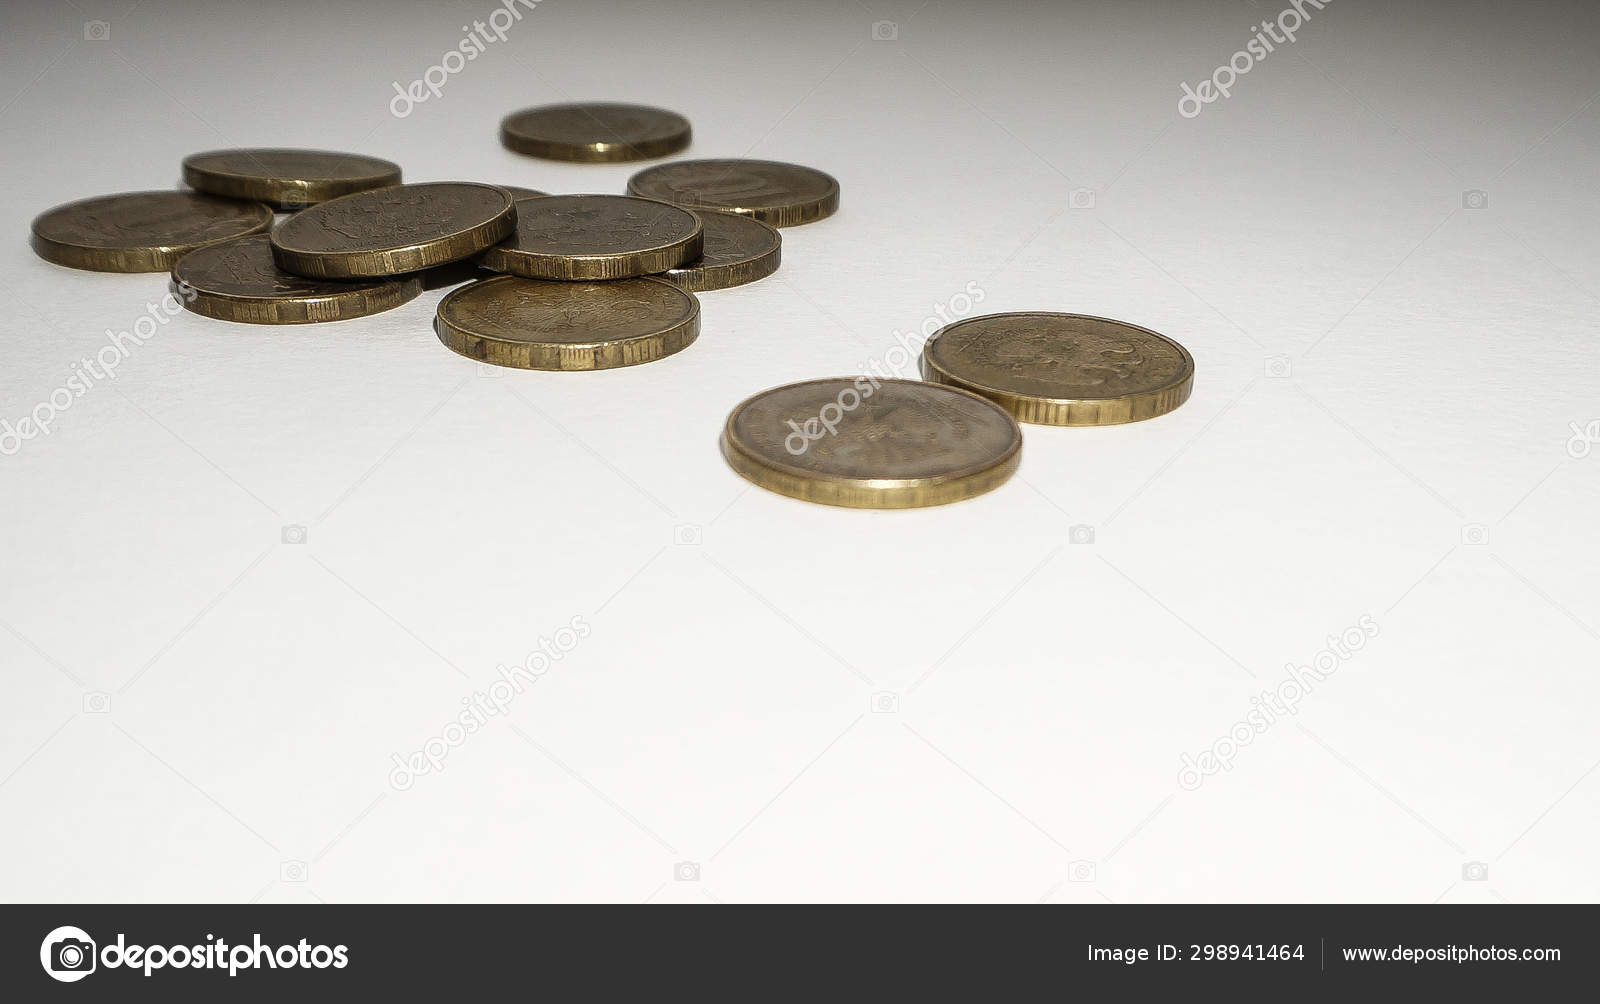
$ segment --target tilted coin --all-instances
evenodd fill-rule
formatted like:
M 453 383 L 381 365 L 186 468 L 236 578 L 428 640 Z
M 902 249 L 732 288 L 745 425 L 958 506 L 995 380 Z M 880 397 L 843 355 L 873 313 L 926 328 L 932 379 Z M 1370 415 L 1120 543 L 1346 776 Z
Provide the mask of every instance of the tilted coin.
M 511 238 L 486 250 L 480 260 L 485 268 L 530 278 L 565 280 L 608 280 L 658 273 L 698 259 L 703 251 L 701 220 L 693 211 L 651 200 L 611 195 L 556 195 L 518 201 L 516 231 Z
M 774 273 L 780 264 L 782 235 L 775 229 L 750 217 L 721 213 L 706 213 L 701 216 L 703 227 L 703 251 L 700 260 L 659 274 L 661 278 L 685 289 L 697 292 L 727 288 L 755 281 Z
M 1175 340 L 1136 325 L 1088 315 L 1042 312 L 991 314 L 956 322 L 937 331 L 923 348 L 922 367 L 925 379 L 968 389 L 996 401 L 1025 423 L 1065 426 L 1113 425 L 1152 418 L 1176 409 L 1191 395 L 1195 365 L 1189 352 Z
M 280 209 L 298 209 L 357 191 L 400 184 L 401 168 L 391 161 L 357 154 L 328 151 L 264 148 L 241 148 L 192 154 L 183 161 L 183 180 L 198 191 L 226 197 L 266 202 Z
M 693 294 L 654 278 L 641 278 L 604 282 L 556 282 L 501 275 L 470 284 L 447 295 L 438 306 L 434 328 L 441 341 L 453 351 L 473 359 L 507 367 L 544 370 L 588 370 L 612 368 L 650 362 L 678 352 L 694 341 L 700 329 L 699 303 Z
M 272 233 L 273 254 L 280 268 L 306 277 L 341 279 L 396 275 L 471 257 L 513 233 L 516 223 L 516 210 L 511 196 L 501 188 L 489 184 L 445 182 L 395 186 L 352 194 L 312 206 L 289 218 Z
M 786 163 L 744 159 L 687 160 L 648 168 L 634 175 L 627 184 L 629 194 L 664 201 L 699 210 L 729 212 L 753 217 L 777 228 L 811 222 L 831 215 L 838 209 L 840 192 L 837 180 L 816 169 Z
M 280 270 L 273 259 L 269 237 L 263 234 L 212 245 L 184 256 L 173 268 L 172 278 L 175 289 L 186 288 L 193 295 L 179 297 L 191 311 L 222 320 L 267 324 L 297 324 L 346 319 L 378 313 L 409 301 L 422 293 L 422 281 L 418 277 L 342 282 L 303 278 Z
M 549 195 L 549 193 L 518 186 L 500 185 L 499 187 L 511 194 L 514 200 L 519 200 L 525 198 L 543 197 Z
M 684 149 L 690 142 L 691 128 L 687 119 L 677 113 L 648 106 L 611 103 L 576 103 L 534 107 L 513 113 L 501 122 L 502 145 L 517 152 L 554 160 L 592 163 L 629 161 L 659 157 Z
M 54 263 L 81 269 L 110 272 L 151 272 L 168 270 L 184 255 L 206 245 L 266 231 L 272 223 L 273 213 L 267 205 L 184 192 L 155 191 L 104 196 L 71 203 L 46 211 L 32 222 L 32 247 L 39 256 Z
M 736 472 L 762 488 L 803 500 L 841 506 L 883 509 L 937 505 L 973 497 L 998 487 L 1014 473 L 1020 461 L 1021 431 L 1009 413 L 986 399 L 955 388 L 909 380 L 879 380 L 864 376 L 810 381 L 779 387 L 757 394 L 735 408 L 726 422 L 721 443 L 724 456 Z

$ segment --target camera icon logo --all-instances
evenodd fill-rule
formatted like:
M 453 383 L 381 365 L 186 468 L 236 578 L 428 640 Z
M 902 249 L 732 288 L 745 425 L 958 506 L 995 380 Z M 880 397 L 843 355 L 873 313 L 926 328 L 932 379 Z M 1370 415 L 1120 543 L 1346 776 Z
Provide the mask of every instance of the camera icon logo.
M 42 966 L 51 977 L 62 982 L 76 982 L 96 970 L 97 950 L 94 940 L 82 929 L 71 926 L 62 926 L 55 929 L 46 935 L 41 945 L 40 956 Z
M 1463 881 L 1476 882 L 1483 882 L 1488 880 L 1488 864 L 1481 861 L 1470 861 L 1463 864 L 1461 868 L 1461 877 Z
M 307 527 L 299 524 L 290 524 L 283 526 L 281 533 L 281 540 L 283 544 L 301 545 L 306 543 L 308 534 Z
M 1487 545 L 1489 541 L 1489 529 L 1486 525 L 1479 523 L 1471 523 L 1463 526 L 1461 530 L 1461 544 L 1475 546 Z
M 277 205 L 277 211 L 284 213 L 295 213 L 309 207 L 312 203 L 305 193 L 296 191 L 283 194 Z
M 504 368 L 486 362 L 478 361 L 474 363 L 477 377 L 481 379 L 497 379 L 503 376 L 505 372 Z
M 703 543 L 703 529 L 699 525 L 691 524 L 682 524 L 674 528 L 673 539 L 674 545 L 685 546 L 697 546 Z
M 1095 543 L 1096 537 L 1095 527 L 1087 524 L 1079 524 L 1069 527 L 1069 542 L 1076 545 L 1091 545 Z
M 296 860 L 287 860 L 280 863 L 280 881 L 290 883 L 302 883 L 308 880 L 309 871 L 307 863 Z
M 899 695 L 893 692 L 884 691 L 873 694 L 870 701 L 870 709 L 873 714 L 895 714 L 899 712 L 900 706 L 900 700 Z
M 83 36 L 86 41 L 104 41 L 109 40 L 110 32 L 110 23 L 103 20 L 91 20 L 84 23 Z
M 1093 210 L 1096 206 L 1096 192 L 1092 189 L 1085 187 L 1073 188 L 1069 193 L 1069 208 L 1076 210 Z
M 1266 358 L 1264 362 L 1264 373 L 1268 378 L 1279 379 L 1289 378 L 1292 374 L 1292 363 L 1288 355 L 1274 355 Z
M 880 20 L 873 23 L 871 27 L 871 39 L 875 41 L 894 41 L 898 39 L 898 23 L 887 20 Z
M 1076 883 L 1090 883 L 1095 881 L 1097 876 L 1097 867 L 1095 862 L 1087 860 L 1078 860 L 1068 863 L 1068 881 Z
M 93 691 L 84 694 L 82 707 L 85 714 L 108 714 L 111 709 L 111 695 L 105 692 Z
M 1581 427 L 1575 422 L 1569 422 L 1569 429 L 1573 432 L 1566 445 L 1566 450 L 1569 457 L 1575 460 L 1583 459 L 1587 457 L 1596 443 L 1600 443 L 1600 420 L 1593 420 L 1586 426 Z
M 701 869 L 699 863 L 686 861 L 677 863 L 673 870 L 674 880 L 682 882 L 699 882 L 701 875 Z
M 1467 210 L 1481 210 L 1488 208 L 1488 195 L 1484 190 L 1473 189 L 1462 192 L 1462 209 Z

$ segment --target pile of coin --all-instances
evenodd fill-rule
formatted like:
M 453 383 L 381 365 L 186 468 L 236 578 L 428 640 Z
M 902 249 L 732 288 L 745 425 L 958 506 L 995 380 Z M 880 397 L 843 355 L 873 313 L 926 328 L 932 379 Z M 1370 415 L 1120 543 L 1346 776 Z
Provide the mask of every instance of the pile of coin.
M 594 370 L 647 363 L 683 350 L 701 333 L 699 293 L 742 285 L 774 273 L 782 257 L 779 229 L 825 219 L 839 207 L 839 183 L 821 170 L 749 158 L 684 160 L 646 168 L 629 179 L 626 194 L 561 194 L 475 181 L 403 184 L 398 164 L 352 153 L 262 148 L 192 154 L 181 165 L 190 191 L 143 192 L 94 198 L 51 209 L 33 221 L 31 246 L 46 260 L 75 268 L 117 272 L 170 271 L 173 292 L 191 311 L 222 320 L 267 324 L 300 324 L 358 318 L 402 305 L 438 284 L 466 281 L 438 303 L 433 330 L 446 348 L 483 363 L 532 370 Z M 971 318 L 940 329 L 924 347 L 922 381 L 863 377 L 807 381 L 763 392 L 740 404 L 726 421 L 721 448 L 733 470 L 764 488 L 809 501 L 866 508 L 902 508 L 956 501 L 999 487 L 1019 466 L 1022 421 L 1056 425 L 1106 425 L 1154 417 L 1180 406 L 1192 387 L 1193 360 L 1178 343 L 1143 328 L 1081 314 L 1027 313 Z M 663 109 L 621 104 L 567 104 L 525 109 L 503 119 L 500 141 L 518 154 L 579 163 L 614 163 L 667 156 L 688 146 L 692 130 L 685 117 Z M 274 227 L 274 211 L 290 214 Z

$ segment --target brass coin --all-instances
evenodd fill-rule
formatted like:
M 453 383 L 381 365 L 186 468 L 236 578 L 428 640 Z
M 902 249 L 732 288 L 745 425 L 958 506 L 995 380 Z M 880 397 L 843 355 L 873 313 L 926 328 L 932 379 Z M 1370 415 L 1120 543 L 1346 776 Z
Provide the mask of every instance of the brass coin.
M 938 330 L 923 347 L 922 368 L 926 379 L 967 389 L 996 401 L 1025 423 L 1065 426 L 1112 425 L 1148 419 L 1175 410 L 1191 395 L 1195 365 L 1189 352 L 1176 341 L 1142 327 L 1094 316 L 1043 312 L 991 314 L 960 321 Z
M 604 282 L 554 282 L 502 275 L 469 284 L 448 294 L 439 305 L 434 325 L 438 337 L 449 349 L 473 359 L 514 368 L 563 371 L 606 369 L 654 361 L 682 350 L 696 339 L 700 326 L 699 302 L 693 294 L 651 277 Z
M 1006 411 L 986 399 L 956 388 L 908 380 L 879 380 L 866 376 L 808 381 L 767 390 L 744 401 L 728 417 L 720 446 L 732 469 L 761 488 L 808 501 L 859 508 L 892 509 L 937 505 L 973 497 L 1002 485 L 1018 468 L 1022 438 L 1018 424 Z
M 390 161 L 356 154 L 314 150 L 247 148 L 205 152 L 188 156 L 183 162 L 183 181 L 199 191 L 225 197 L 266 202 L 281 210 L 295 210 L 354 192 L 401 183 L 401 167 Z
M 634 175 L 627 184 L 629 194 L 660 200 L 695 209 L 748 215 L 775 227 L 798 225 L 825 218 L 838 210 L 840 190 L 837 180 L 822 172 L 794 164 L 746 159 L 686 160 L 648 168 Z
M 610 103 L 579 103 L 541 106 L 522 110 L 507 116 L 501 123 L 501 143 L 513 151 L 548 159 L 590 163 L 624 162 L 659 157 L 687 148 L 692 134 L 688 120 L 672 111 L 646 106 Z
M 153 272 L 169 270 L 183 255 L 207 245 L 268 230 L 274 217 L 269 206 L 185 192 L 154 191 L 97 197 L 59 206 L 37 217 L 32 224 L 32 247 L 40 257 L 60 265 L 104 272 Z
M 480 260 L 487 269 L 532 278 L 562 280 L 610 280 L 662 272 L 700 258 L 703 250 L 701 221 L 692 211 L 650 200 L 611 195 L 557 195 L 518 201 L 516 233 L 508 240 L 486 250 Z
M 702 216 L 704 248 L 698 261 L 661 273 L 660 277 L 685 289 L 697 292 L 733 287 L 763 278 L 778 270 L 781 254 L 781 234 L 775 229 L 750 217 L 721 213 L 706 213 Z
M 174 292 L 186 288 L 193 295 L 180 297 L 191 311 L 222 320 L 266 324 L 298 324 L 346 319 L 374 314 L 408 302 L 422 292 L 422 280 L 415 276 L 397 279 L 341 282 L 307 279 L 280 270 L 274 262 L 269 236 L 262 234 L 209 246 L 184 256 L 172 270 Z
M 310 278 L 341 279 L 397 275 L 470 257 L 513 233 L 517 213 L 509 193 L 491 184 L 445 182 L 395 186 L 352 194 L 312 206 L 289 218 L 272 233 L 273 255 L 280 268 Z
M 518 186 L 500 185 L 499 187 L 511 194 L 514 200 L 547 196 L 549 193 Z

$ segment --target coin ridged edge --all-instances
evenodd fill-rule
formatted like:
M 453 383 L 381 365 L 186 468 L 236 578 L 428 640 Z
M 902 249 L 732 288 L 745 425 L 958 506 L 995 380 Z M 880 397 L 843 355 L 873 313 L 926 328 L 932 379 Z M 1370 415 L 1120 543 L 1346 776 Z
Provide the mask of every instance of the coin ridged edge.
M 728 465 L 744 479 L 766 490 L 803 501 L 848 508 L 886 510 L 924 508 L 968 500 L 999 488 L 1013 476 L 1021 464 L 1022 433 L 1015 421 L 1002 407 L 997 409 L 1010 420 L 1016 434 L 1009 449 L 993 462 L 926 478 L 854 478 L 833 474 L 801 473 L 773 464 L 743 444 L 734 433 L 734 421 L 749 404 L 778 388 L 770 388 L 745 399 L 730 411 L 720 438 L 721 451 Z M 997 403 L 962 388 L 940 385 L 993 406 Z M 804 382 L 833 382 L 847 377 Z
M 1136 329 L 1177 347 L 1186 365 L 1178 378 L 1165 386 L 1116 398 L 1055 399 L 1009 392 L 960 377 L 938 364 L 929 353 L 945 330 L 982 318 L 971 318 L 942 328 L 929 338 L 923 349 L 920 366 L 923 377 L 930 382 L 965 390 L 991 400 L 1012 414 L 1019 422 L 1060 427 L 1089 427 L 1118 425 L 1147 420 L 1172 412 L 1188 400 L 1193 390 L 1195 365 L 1191 354 L 1181 343 L 1158 332 L 1122 321 L 1090 315 L 1043 312 L 1023 312 L 1101 321 Z
M 396 279 L 374 287 L 317 297 L 280 299 L 208 292 L 181 280 L 174 271 L 169 287 L 187 309 L 201 315 L 224 321 L 276 325 L 306 324 L 351 319 L 374 315 L 402 305 L 418 297 L 424 291 L 419 277 Z M 193 292 L 193 297 L 185 297 L 181 291 Z
M 242 175 L 210 170 L 191 164 L 193 157 L 185 159 L 182 166 L 184 182 L 199 192 L 224 197 L 265 203 L 279 210 L 297 209 L 358 192 L 401 184 L 402 172 L 398 165 L 386 161 L 394 170 L 359 178 L 347 179 L 320 179 L 308 182 L 291 179 Z M 375 161 L 381 158 L 364 158 Z
M 455 289 L 439 302 L 434 321 L 434 330 L 441 343 L 458 354 L 473 360 L 516 369 L 569 372 L 611 369 L 648 363 L 676 354 L 694 342 L 700 333 L 701 315 L 699 300 L 691 293 L 681 290 L 691 301 L 691 311 L 685 319 L 669 327 L 633 338 L 600 340 L 593 342 L 541 343 L 502 340 L 471 331 L 446 318 L 446 310 L 453 300 L 484 282 L 497 281 L 495 277 Z M 637 277 L 641 281 L 661 281 L 651 277 Z
M 379 278 L 402 274 L 470 258 L 514 233 L 517 224 L 514 198 L 505 212 L 491 220 L 441 238 L 406 247 L 376 251 L 299 251 L 281 247 L 274 233 L 272 245 L 273 258 L 280 268 L 306 278 L 329 279 Z
M 498 272 L 527 278 L 563 281 L 610 280 L 650 276 L 697 260 L 703 254 L 703 237 L 698 225 L 694 233 L 678 242 L 649 250 L 611 255 L 566 255 L 488 248 L 479 259 L 483 267 Z
M 268 232 L 273 222 L 273 213 L 268 205 L 257 203 L 264 213 L 262 220 L 250 229 L 213 240 L 191 244 L 120 248 L 97 248 L 63 242 L 46 237 L 31 229 L 30 247 L 39 257 L 54 264 L 90 271 L 114 273 L 145 273 L 169 271 L 184 255 L 209 246 Z
M 659 158 L 686 149 L 692 141 L 692 128 L 687 119 L 675 112 L 668 112 L 684 122 L 683 130 L 660 138 L 633 142 L 596 141 L 588 143 L 570 143 L 518 134 L 511 131 L 509 122 L 530 109 L 513 113 L 501 120 L 500 137 L 502 145 L 513 152 L 545 159 L 575 163 L 621 163 Z
M 781 241 L 767 252 L 749 260 L 700 268 L 692 263 L 677 269 L 669 269 L 656 277 L 692 292 L 704 292 L 730 288 L 754 282 L 775 273 L 781 264 Z

